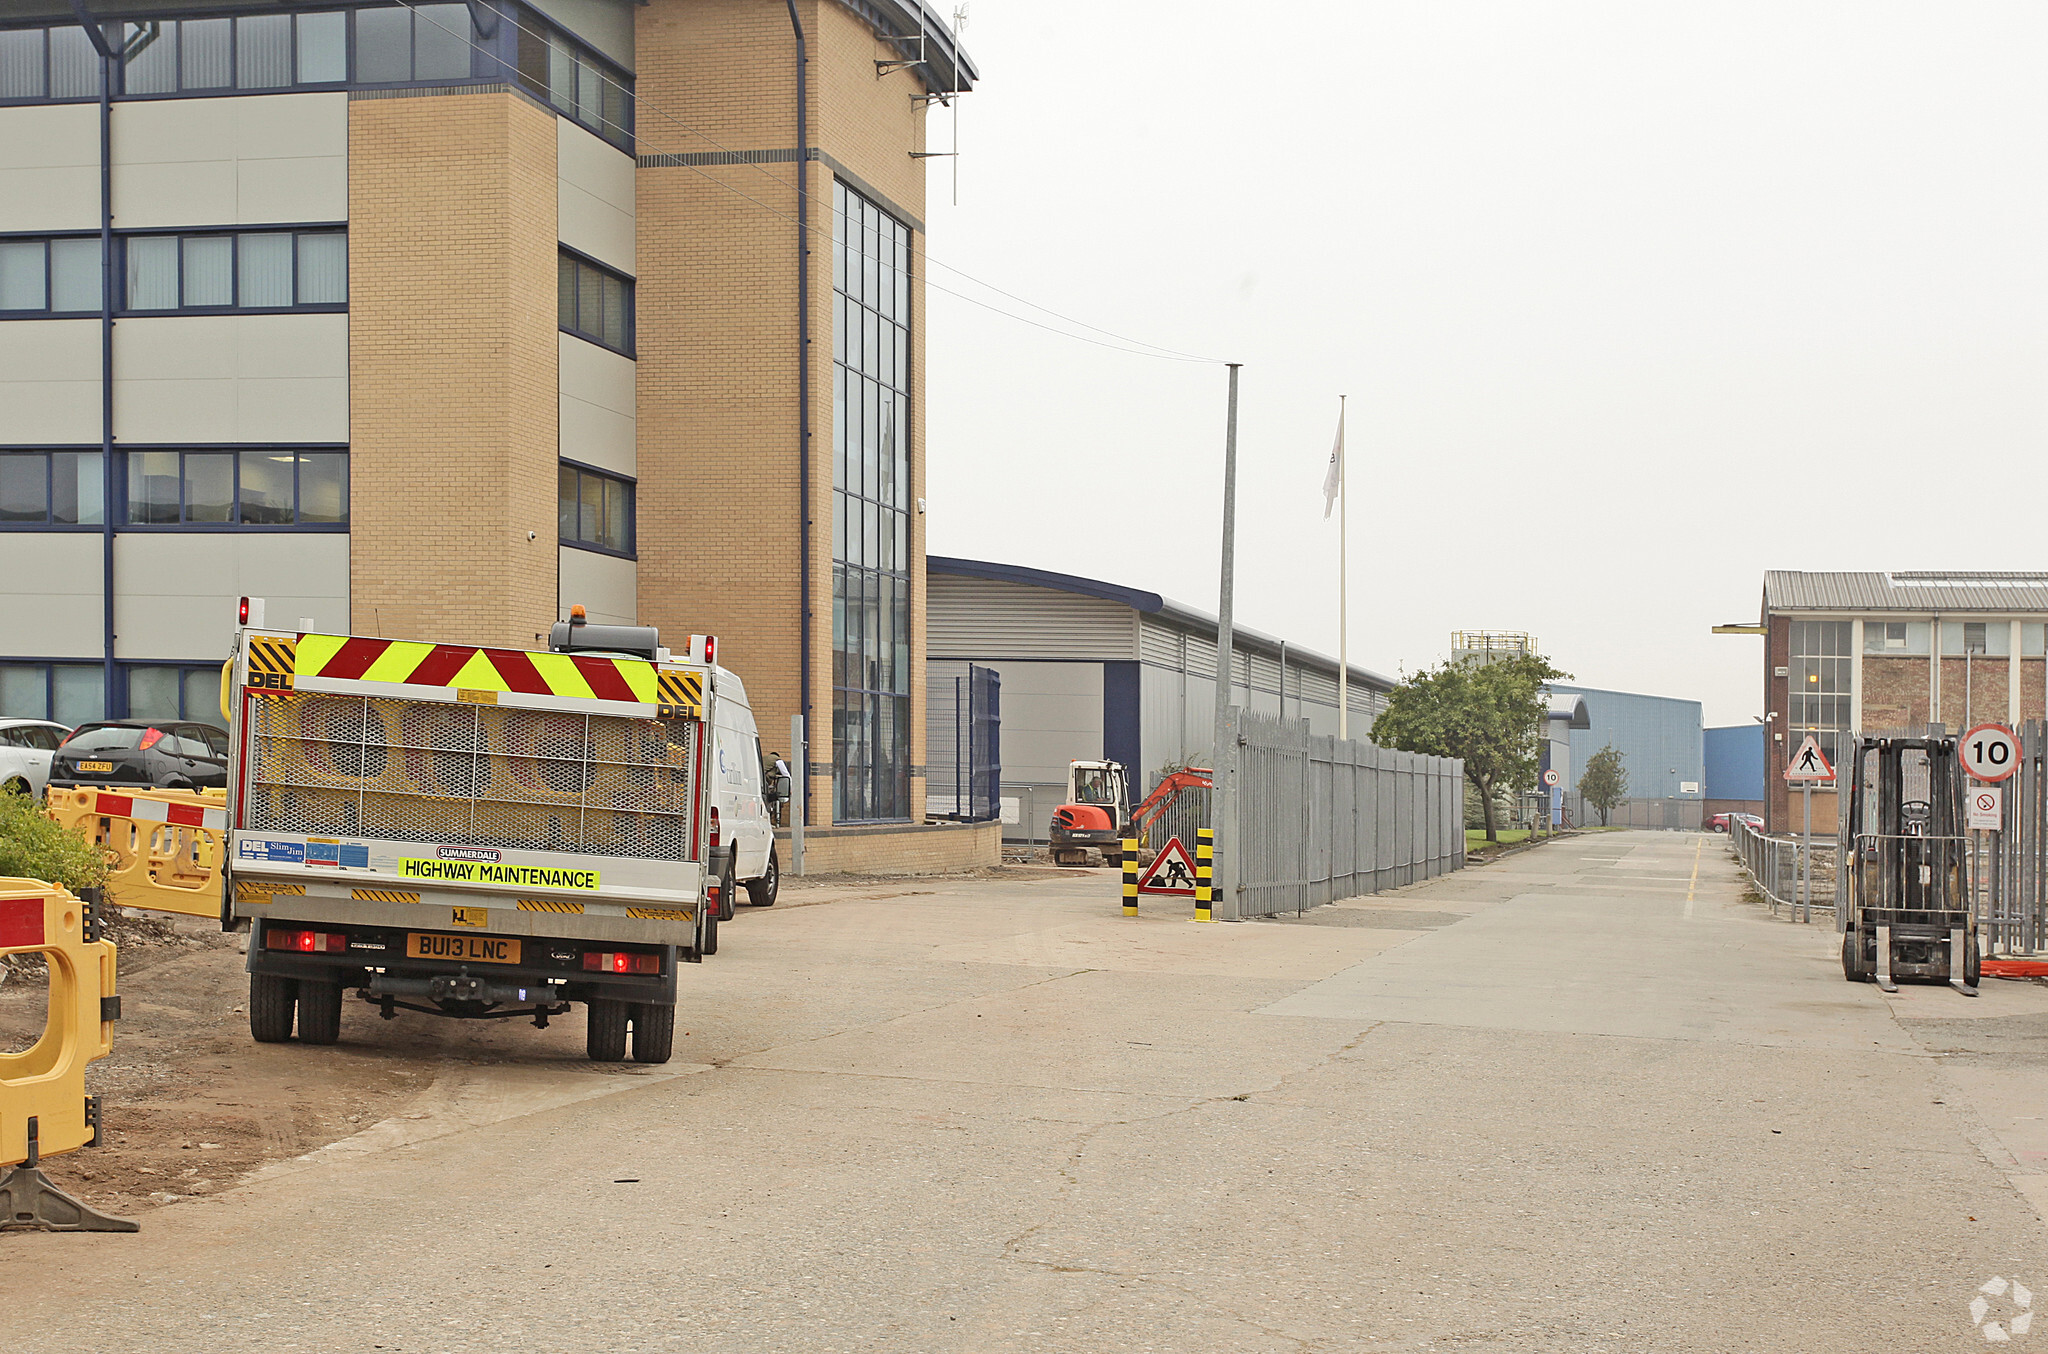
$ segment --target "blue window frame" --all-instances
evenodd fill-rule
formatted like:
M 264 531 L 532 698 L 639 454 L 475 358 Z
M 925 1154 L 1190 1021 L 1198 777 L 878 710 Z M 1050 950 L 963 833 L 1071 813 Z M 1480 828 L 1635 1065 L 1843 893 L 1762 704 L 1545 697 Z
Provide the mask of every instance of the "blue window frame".
M 561 330 L 631 357 L 634 353 L 634 281 L 564 247 L 559 254 L 558 291 L 558 322 Z
M 122 675 L 126 687 L 128 718 L 205 723 L 220 731 L 227 727 L 219 708 L 220 664 L 123 664 Z
M 118 242 L 122 271 L 119 309 L 123 314 L 318 311 L 345 311 L 347 299 L 347 241 L 345 229 L 135 233 Z
M 60 236 L 0 236 L 0 318 L 23 318 L 56 315 L 95 315 L 101 310 L 102 284 L 101 248 L 98 234 Z
M 0 529 L 45 529 L 53 527 L 101 528 L 104 512 L 104 490 L 101 453 L 98 449 L 24 450 L 0 449 Z
M 106 36 L 116 52 L 115 98 L 189 97 L 299 90 L 509 81 L 625 150 L 634 149 L 632 77 L 528 7 L 513 0 L 470 0 L 466 3 L 341 6 L 151 18 L 106 24 Z M 95 99 L 100 95 L 100 59 L 82 27 L 70 24 L 0 28 L 0 104 Z
M 0 659 L 0 717 L 53 720 L 71 726 L 105 717 L 104 668 L 98 663 L 11 659 Z
M 347 451 L 341 448 L 221 447 L 216 448 L 128 449 L 118 456 L 123 475 L 123 526 L 132 528 L 346 530 L 349 518 Z
M 633 558 L 636 549 L 635 484 L 631 480 L 572 462 L 561 462 L 558 477 L 558 533 L 561 544 Z

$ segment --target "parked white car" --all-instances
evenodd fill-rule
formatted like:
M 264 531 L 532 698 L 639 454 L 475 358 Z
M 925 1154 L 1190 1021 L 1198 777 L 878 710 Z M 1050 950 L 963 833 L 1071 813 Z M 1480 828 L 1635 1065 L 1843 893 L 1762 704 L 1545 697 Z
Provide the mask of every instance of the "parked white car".
M 0 719 L 0 789 L 40 798 L 45 793 L 53 755 L 71 731 L 67 726 L 47 721 L 27 719 Z

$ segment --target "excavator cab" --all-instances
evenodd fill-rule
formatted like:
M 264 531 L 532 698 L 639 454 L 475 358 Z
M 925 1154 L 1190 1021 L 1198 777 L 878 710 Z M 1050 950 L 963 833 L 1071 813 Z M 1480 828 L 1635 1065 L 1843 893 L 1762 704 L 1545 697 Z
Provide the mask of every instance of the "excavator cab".
M 1122 765 L 1112 761 L 1073 761 L 1070 766 L 1065 802 L 1053 812 L 1050 839 L 1054 862 L 1064 865 L 1087 864 L 1089 850 L 1098 851 L 1107 864 L 1121 864 L 1121 841 L 1130 817 L 1127 777 Z
M 1954 737 L 1866 738 L 1857 747 L 1850 768 L 1848 881 L 1842 959 L 1848 981 L 1875 980 L 1885 991 L 1895 991 L 1898 977 L 1947 982 L 1965 996 L 1976 996 L 1980 965 L 1977 926 L 1967 885 L 1968 841 L 1963 822 L 1964 781 Z

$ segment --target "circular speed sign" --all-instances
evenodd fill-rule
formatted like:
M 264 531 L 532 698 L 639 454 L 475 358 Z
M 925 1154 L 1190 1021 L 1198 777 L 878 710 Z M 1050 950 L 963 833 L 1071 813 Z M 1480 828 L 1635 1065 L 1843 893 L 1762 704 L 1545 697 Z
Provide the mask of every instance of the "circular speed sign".
M 1542 776 L 1543 783 L 1547 786 L 1555 787 L 1561 782 L 1561 776 L 1557 768 L 1546 769 Z
M 1971 729 L 1961 739 L 1960 754 L 1964 769 L 1975 779 L 1986 782 L 1999 782 L 2013 775 L 2019 768 L 2021 753 L 2020 740 L 2012 730 L 2000 724 L 1984 724 Z

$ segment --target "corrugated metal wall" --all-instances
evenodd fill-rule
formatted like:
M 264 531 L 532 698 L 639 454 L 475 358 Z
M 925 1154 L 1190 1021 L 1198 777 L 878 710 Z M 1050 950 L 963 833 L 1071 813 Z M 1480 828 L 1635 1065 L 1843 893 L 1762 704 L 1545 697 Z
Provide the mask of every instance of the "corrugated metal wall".
M 1677 797 L 1682 783 L 1702 784 L 1705 777 L 1701 704 L 1695 701 L 1556 684 L 1550 690 L 1581 696 L 1585 700 L 1592 728 L 1570 731 L 1571 777 L 1565 787 L 1573 792 L 1592 755 L 1610 743 L 1621 753 L 1628 775 L 1627 796 L 1635 799 Z
M 1133 660 L 1138 657 L 1138 612 L 1123 603 L 1017 584 L 934 573 L 928 576 L 927 640 L 929 657 L 981 660 L 1008 658 L 1035 659 Z

